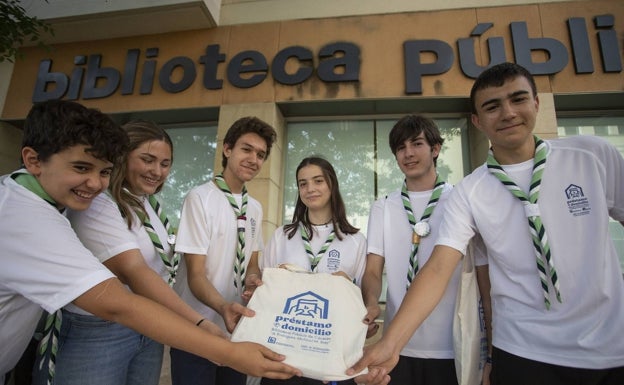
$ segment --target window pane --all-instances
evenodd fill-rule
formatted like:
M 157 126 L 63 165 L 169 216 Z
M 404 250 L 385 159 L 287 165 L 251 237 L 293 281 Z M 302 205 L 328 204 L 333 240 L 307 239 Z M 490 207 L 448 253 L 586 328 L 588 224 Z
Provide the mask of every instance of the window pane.
M 295 171 L 301 160 L 312 155 L 320 155 L 331 163 L 336 172 L 342 197 L 345 203 L 348 218 L 351 224 L 359 228 L 366 235 L 368 213 L 374 198 L 373 182 L 374 178 L 374 148 L 373 121 L 338 121 L 330 122 L 292 123 L 288 125 L 287 150 L 286 166 L 284 184 L 284 223 L 291 223 L 297 196 L 297 191 Z
M 468 159 L 466 140 L 467 136 L 467 123 L 466 119 L 434 119 L 440 129 L 442 136 L 445 140 L 440 154 L 437 161 L 437 170 L 444 180 L 456 185 L 463 177 L 467 169 Z M 377 174 L 378 180 L 377 197 L 385 196 L 391 192 L 400 189 L 403 182 L 404 176 L 397 165 L 395 158 L 390 149 L 388 136 L 396 120 L 377 121 L 376 141 L 377 145 Z
M 609 117 L 566 117 L 557 119 L 559 136 L 586 135 L 594 135 L 602 137 L 614 145 L 624 157 L 624 117 L 611 116 Z M 624 227 L 618 222 L 610 219 L 609 229 L 619 256 L 622 269 L 624 270 Z
M 173 155 L 174 161 L 167 181 L 159 195 L 167 211 L 171 224 L 176 227 L 178 226 L 183 200 L 190 189 L 207 181 L 213 177 L 213 169 L 215 161 L 217 126 L 187 126 L 183 127 L 168 127 L 167 131 L 173 141 L 174 149 Z
M 291 222 L 297 195 L 295 176 L 296 168 L 302 159 L 311 155 L 321 155 L 332 163 L 336 171 L 342 196 L 346 206 L 349 221 L 366 235 L 370 208 L 374 200 L 395 190 L 400 189 L 404 178 L 389 147 L 388 140 L 389 133 L 396 120 L 383 120 L 381 121 L 349 121 L 327 122 L 292 123 L 288 125 L 288 131 L 284 197 L 284 213 L 283 224 Z M 445 140 L 442 150 L 437 162 L 437 169 L 444 179 L 455 185 L 464 175 L 468 169 L 467 119 L 435 119 Z M 386 279 L 384 272 L 382 291 L 380 301 L 385 303 Z

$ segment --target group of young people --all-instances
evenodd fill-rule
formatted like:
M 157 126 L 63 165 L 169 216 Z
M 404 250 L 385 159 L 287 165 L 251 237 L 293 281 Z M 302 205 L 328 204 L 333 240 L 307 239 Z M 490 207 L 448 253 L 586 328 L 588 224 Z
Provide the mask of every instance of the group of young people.
M 507 62 L 484 70 L 471 89 L 472 122 L 492 143 L 488 161 L 453 188 L 436 174 L 436 163 L 444 140 L 433 120 L 420 115 L 406 115 L 390 130 L 389 145 L 405 178 L 396 191 L 377 200 L 371 208 L 367 238 L 349 223 L 335 170 L 325 158 L 310 155 L 296 169 L 298 195 L 292 222 L 278 228 L 264 247 L 261 205 L 247 193 L 246 184 L 258 174 L 277 136 L 272 126 L 252 116 L 239 119 L 230 127 L 223 142 L 222 169 L 211 181 L 192 189 L 184 200 L 179 229 L 174 234 L 166 216 L 166 206 L 155 197 L 165 182 L 173 161 L 173 146 L 167 132 L 153 123 L 138 121 L 119 126 L 106 115 L 73 102 L 51 101 L 35 105 L 26 119 L 22 152 L 24 168 L 0 179 L 0 235 L 5 245 L 4 268 L 0 272 L 0 345 L 0 377 L 17 363 L 40 321 L 42 309 L 48 312 L 32 381 L 37 384 L 158 384 L 164 344 L 171 345 L 172 384 L 245 384 L 248 375 L 262 378 L 262 384 L 321 384 L 282 362 L 284 357 L 254 343 L 232 343 L 226 338 L 241 317 L 255 314 L 244 306 L 262 280 L 262 269 L 289 264 L 311 271 L 341 275 L 361 287 L 370 337 L 376 333 L 384 267 L 388 284 L 384 332 L 379 342 L 370 345 L 349 373 L 368 372 L 342 384 L 456 384 L 452 331 L 461 260 L 471 242 L 491 326 L 491 346 L 483 377 L 483 384 L 624 384 L 624 341 L 619 332 L 624 319 L 624 279 L 608 228 L 609 216 L 624 223 L 624 160 L 614 147 L 592 136 L 544 141 L 533 134 L 540 102 L 532 75 L 520 66 Z M 567 204 L 566 192 L 572 186 L 581 190 L 587 206 L 580 214 Z

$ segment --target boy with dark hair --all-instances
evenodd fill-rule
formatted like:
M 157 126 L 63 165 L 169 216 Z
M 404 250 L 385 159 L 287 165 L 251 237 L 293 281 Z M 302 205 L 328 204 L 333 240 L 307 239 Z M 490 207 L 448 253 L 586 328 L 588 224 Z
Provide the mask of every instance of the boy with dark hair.
M 384 324 L 388 325 L 394 317 L 412 281 L 417 275 L 419 270 L 427 261 L 435 243 L 447 199 L 453 188 L 437 174 L 436 165 L 444 140 L 434 120 L 421 115 L 406 115 L 394 125 L 389 134 L 389 144 L 398 166 L 405 177 L 402 188 L 376 201 L 371 209 L 368 230 L 368 251 L 366 267 L 362 285 L 362 295 L 368 311 L 365 321 L 369 326 L 369 337 L 376 334 L 378 325 L 375 320 L 381 312 L 378 302 L 381 292 L 384 267 L 388 278 L 385 318 Z M 453 319 L 461 271 L 457 265 L 440 302 L 430 316 L 410 338 L 408 344 L 401 350 L 398 364 L 391 373 L 391 384 L 409 384 L 413 383 L 455 385 L 457 381 L 454 361 L 453 340 Z M 485 257 L 479 253 L 479 264 L 484 264 Z
M 518 64 L 503 63 L 484 71 L 475 82 L 471 92 L 472 123 L 489 137 L 491 147 L 487 162 L 459 183 L 449 197 L 437 244 L 429 261 L 416 279 L 382 341 L 368 351 L 353 370 L 370 365 L 391 368 L 396 362 L 398 351 L 436 305 L 469 241 L 478 232 L 487 246 L 491 287 L 493 331 L 492 383 L 508 385 L 541 384 L 555 385 L 580 384 L 618 385 L 624 383 L 624 339 L 621 334 L 624 321 L 624 282 L 616 251 L 608 230 L 609 217 L 624 222 L 624 160 L 615 147 L 597 137 L 581 136 L 544 141 L 533 134 L 539 103 L 532 75 Z
M 258 375 L 270 375 L 279 378 L 287 378 L 299 372 L 277 361 L 283 358 L 260 345 L 235 344 L 207 332 L 156 303 L 132 293 L 82 245 L 62 212 L 67 208 L 81 210 L 87 209 L 95 196 L 107 188 L 112 169 L 126 149 L 127 137 L 123 130 L 105 114 L 74 102 L 54 100 L 37 104 L 31 110 L 25 123 L 22 156 L 24 168 L 0 179 L 0 235 L 3 251 L 0 255 L 0 305 L 0 384 L 6 374 L 17 362 L 30 340 L 43 309 L 52 314 L 70 302 L 102 318 L 118 322 L 156 340 Z M 51 360 L 51 374 L 55 368 Z
M 232 332 L 241 315 L 247 310 L 242 304 L 247 265 L 252 258 L 256 258 L 263 245 L 261 225 L 263 213 L 260 203 L 248 195 L 245 184 L 257 175 L 268 156 L 276 136 L 275 130 L 269 125 L 256 117 L 243 117 L 233 123 L 224 137 L 222 157 L 223 171 L 212 180 L 191 190 L 184 201 L 176 244 L 176 252 L 184 253 L 184 260 L 180 267 L 176 288 L 182 298 L 207 319 L 221 326 L 224 332 Z M 215 384 L 245 385 L 246 375 L 229 368 L 222 367 L 201 357 L 176 349 L 171 349 L 172 381 L 174 385 Z

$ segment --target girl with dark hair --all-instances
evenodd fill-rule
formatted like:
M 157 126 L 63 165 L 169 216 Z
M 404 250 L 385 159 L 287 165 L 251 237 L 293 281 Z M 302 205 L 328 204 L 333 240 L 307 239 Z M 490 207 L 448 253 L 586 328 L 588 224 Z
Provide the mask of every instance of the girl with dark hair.
M 366 238 L 348 222 L 344 203 L 339 190 L 339 185 L 334 168 L 328 161 L 320 157 L 312 156 L 302 160 L 296 169 L 296 178 L 298 189 L 298 195 L 292 222 L 277 229 L 265 248 L 262 256 L 259 261 L 251 259 L 248 269 L 246 288 L 252 288 L 261 283 L 261 269 L 268 267 L 287 267 L 317 273 L 327 273 L 343 276 L 359 285 L 365 269 L 366 255 Z M 287 380 L 271 380 L 263 377 L 261 384 L 265 385 L 277 384 L 300 385 L 322 384 L 323 382 L 307 378 L 300 377 Z M 338 382 L 344 384 L 356 384 L 353 380 Z M 248 289 L 247 298 L 253 293 Z

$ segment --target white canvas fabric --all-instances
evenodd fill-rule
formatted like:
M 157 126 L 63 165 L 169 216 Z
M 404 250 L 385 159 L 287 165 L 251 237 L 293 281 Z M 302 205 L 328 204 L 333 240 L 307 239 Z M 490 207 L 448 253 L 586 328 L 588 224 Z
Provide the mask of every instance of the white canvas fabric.
M 337 381 L 351 378 L 344 372 L 362 356 L 367 328 L 362 321 L 366 313 L 359 288 L 343 277 L 322 273 L 315 274 L 295 272 L 277 268 L 266 268 L 263 272 L 263 284 L 256 289 L 248 305 L 256 313 L 254 317 L 243 317 L 232 334 L 232 341 L 249 341 L 258 343 L 286 356 L 285 363 L 300 369 L 305 377 L 326 381 Z
M 457 297 L 453 325 L 453 340 L 455 355 L 455 366 L 459 385 L 480 385 L 487 354 L 487 340 L 484 320 L 474 261 L 474 252 L 468 252 L 463 259 L 462 270 Z

